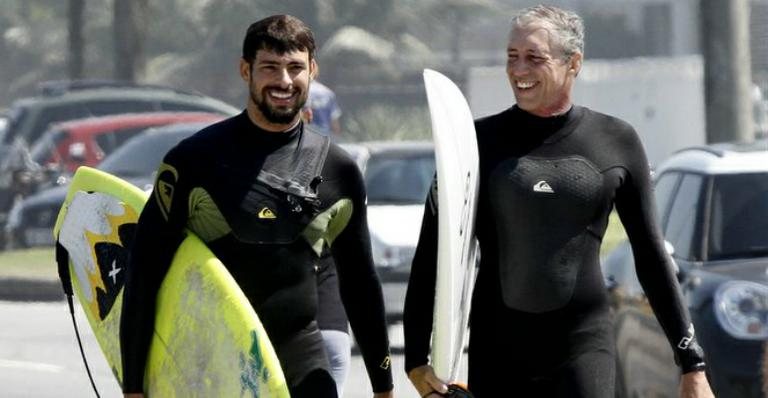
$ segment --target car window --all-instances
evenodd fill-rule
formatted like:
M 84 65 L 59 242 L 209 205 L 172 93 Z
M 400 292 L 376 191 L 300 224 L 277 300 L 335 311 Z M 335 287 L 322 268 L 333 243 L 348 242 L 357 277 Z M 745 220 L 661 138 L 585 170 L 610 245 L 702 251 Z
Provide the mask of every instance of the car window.
M 710 227 L 708 239 L 708 259 L 725 259 L 768 256 L 768 173 L 751 173 L 749 174 L 719 175 L 713 178 L 712 203 L 710 211 Z
M 679 172 L 668 172 L 661 175 L 657 180 L 654 187 L 655 198 L 657 207 L 657 221 L 663 230 L 665 230 L 669 207 L 671 198 L 679 180 L 680 174 Z
M 157 110 L 154 101 L 149 101 L 145 100 L 141 101 L 137 100 L 107 100 L 99 99 L 98 101 L 94 101 L 87 104 L 87 107 L 92 115 L 97 116 L 113 115 L 114 114 L 147 112 Z
M 142 127 L 120 129 L 106 133 L 94 135 L 94 138 L 99 148 L 105 155 L 109 154 L 118 148 L 129 139 L 141 132 L 146 130 L 146 126 L 140 126 Z
M 91 116 L 89 110 L 82 104 L 71 104 L 66 104 L 51 106 L 41 110 L 40 116 L 37 120 L 34 127 L 28 131 L 27 136 L 23 137 L 28 144 L 32 145 L 41 136 L 51 123 L 77 119 Z
M 389 153 L 372 155 L 367 164 L 365 173 L 366 187 L 369 203 L 376 204 L 418 204 L 424 202 L 435 171 L 435 164 L 434 155 L 430 153 L 416 156 Z
M 699 235 L 695 233 L 698 220 L 699 206 L 701 195 L 703 180 L 702 176 L 694 174 L 685 174 L 682 179 L 669 212 L 665 237 L 674 247 L 675 253 L 675 257 L 691 260 L 696 259 L 695 252 L 698 248 L 694 241 Z
M 56 149 L 60 142 L 66 138 L 66 132 L 59 129 L 47 131 L 30 149 L 30 157 L 37 163 L 43 165 L 49 161 L 53 161 L 57 162 L 60 160 L 56 158 L 57 153 Z
M 19 106 L 14 106 L 9 113 L 8 122 L 7 121 L 6 131 L 0 143 L 7 144 L 11 143 L 19 127 L 24 121 L 28 112 L 26 108 Z
M 212 108 L 206 104 L 199 104 L 179 102 L 161 101 L 160 106 L 161 110 L 166 111 L 205 111 L 209 112 L 212 111 Z
M 166 153 L 176 144 L 184 138 L 199 130 L 199 128 L 187 131 L 162 134 L 139 135 L 128 141 L 109 156 L 105 158 L 99 167 L 103 171 L 123 177 L 130 177 L 149 176 L 157 169 Z

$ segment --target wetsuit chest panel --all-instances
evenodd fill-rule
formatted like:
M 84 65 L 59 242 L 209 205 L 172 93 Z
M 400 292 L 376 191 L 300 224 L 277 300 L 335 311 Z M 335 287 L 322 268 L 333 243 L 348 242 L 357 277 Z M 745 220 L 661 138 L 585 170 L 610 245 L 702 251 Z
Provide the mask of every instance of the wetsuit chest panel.
M 531 312 L 540 312 L 554 310 L 567 304 L 574 292 L 577 276 L 585 256 L 583 252 L 598 241 L 587 229 L 602 208 L 604 191 L 603 176 L 592 163 L 582 157 L 546 158 L 525 156 L 502 161 L 490 174 L 488 183 L 492 217 L 496 220 L 497 244 L 499 251 L 499 267 L 503 298 L 508 307 Z
M 260 244 L 289 244 L 297 239 L 311 219 L 311 208 L 302 200 L 293 195 L 271 188 L 256 180 L 255 173 L 225 163 L 217 165 L 208 181 L 209 193 L 217 205 L 236 239 L 243 243 Z

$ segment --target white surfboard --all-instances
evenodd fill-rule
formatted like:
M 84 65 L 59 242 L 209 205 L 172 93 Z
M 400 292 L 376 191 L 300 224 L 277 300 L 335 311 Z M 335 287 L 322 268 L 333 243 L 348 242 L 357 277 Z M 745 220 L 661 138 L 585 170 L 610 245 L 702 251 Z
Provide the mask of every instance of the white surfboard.
M 475 280 L 478 248 L 475 236 L 475 223 L 476 203 L 479 181 L 479 165 L 476 135 L 472 115 L 466 100 L 457 86 L 448 78 L 438 72 L 426 69 L 423 73 L 429 106 L 436 154 L 438 197 L 438 260 L 431 359 L 436 375 L 445 381 L 455 381 L 458 375 L 461 358 L 466 341 L 471 298 Z

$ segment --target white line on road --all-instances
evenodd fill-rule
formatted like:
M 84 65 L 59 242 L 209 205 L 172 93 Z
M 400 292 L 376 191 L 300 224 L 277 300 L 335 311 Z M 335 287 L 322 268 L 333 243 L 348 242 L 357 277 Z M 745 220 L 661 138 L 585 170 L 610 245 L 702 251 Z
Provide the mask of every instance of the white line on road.
M 28 370 L 39 371 L 43 371 L 55 373 L 61 373 L 65 368 L 61 366 L 42 363 L 34 362 L 20 361 L 8 360 L 0 359 L 0 368 L 14 368 Z

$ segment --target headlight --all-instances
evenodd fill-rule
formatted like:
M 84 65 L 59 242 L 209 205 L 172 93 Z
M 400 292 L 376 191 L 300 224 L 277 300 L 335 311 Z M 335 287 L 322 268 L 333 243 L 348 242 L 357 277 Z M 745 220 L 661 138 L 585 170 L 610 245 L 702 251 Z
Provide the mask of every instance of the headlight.
M 732 281 L 725 283 L 718 288 L 715 294 L 714 307 L 715 313 L 722 328 L 728 333 L 736 338 L 754 340 L 760 340 L 768 338 L 768 286 L 746 281 Z

